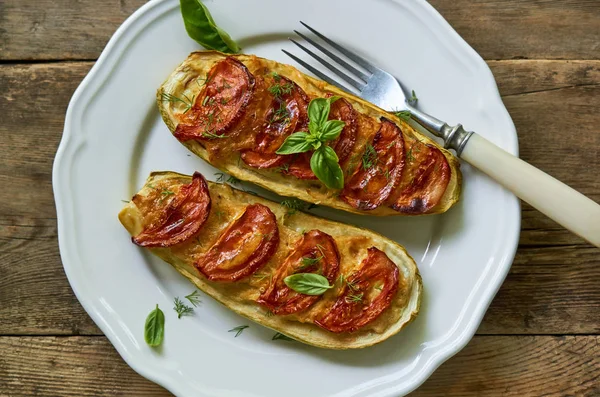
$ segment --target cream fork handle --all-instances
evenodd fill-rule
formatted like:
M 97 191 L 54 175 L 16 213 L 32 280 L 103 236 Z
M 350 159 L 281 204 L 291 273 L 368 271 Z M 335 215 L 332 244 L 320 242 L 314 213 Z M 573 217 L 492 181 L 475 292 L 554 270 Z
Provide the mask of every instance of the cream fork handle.
M 570 187 L 522 160 L 510 154 L 476 133 L 473 133 L 464 145 L 460 157 L 485 173 L 511 191 L 522 200 L 528 203 L 547 216 L 597 247 L 600 247 L 600 205 Z

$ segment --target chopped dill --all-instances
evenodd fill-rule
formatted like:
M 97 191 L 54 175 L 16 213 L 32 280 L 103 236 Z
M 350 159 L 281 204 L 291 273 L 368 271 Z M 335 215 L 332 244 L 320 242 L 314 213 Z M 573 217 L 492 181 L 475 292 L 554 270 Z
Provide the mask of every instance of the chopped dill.
M 363 293 L 359 293 L 361 294 L 353 294 L 346 296 L 345 300 L 349 303 L 358 302 L 362 302 L 363 297 Z
M 250 328 L 249 327 L 248 325 L 242 325 L 238 326 L 229 330 L 228 332 L 235 332 L 235 336 L 233 336 L 237 338 L 246 328 Z
M 192 314 L 194 309 L 192 307 L 188 306 L 182 301 L 178 298 L 180 297 L 175 297 L 174 300 L 174 305 L 176 305 L 172 308 L 175 310 L 178 315 L 179 320 L 182 316 L 190 315 Z
M 190 294 L 185 296 L 186 299 L 195 307 L 197 307 L 201 301 L 200 296 L 200 291 L 196 290 Z
M 162 91 L 161 96 L 163 102 L 176 103 L 178 102 L 184 104 L 185 106 L 184 114 L 188 112 L 192 107 L 194 103 L 195 97 L 194 95 L 190 98 L 186 95 L 184 93 L 183 98 L 181 98 L 168 93 L 163 92 Z
M 378 163 L 378 156 L 376 151 L 372 145 L 371 144 L 367 144 L 365 150 L 365 151 L 362 156 L 362 164 L 363 170 L 367 170 L 369 169 Z

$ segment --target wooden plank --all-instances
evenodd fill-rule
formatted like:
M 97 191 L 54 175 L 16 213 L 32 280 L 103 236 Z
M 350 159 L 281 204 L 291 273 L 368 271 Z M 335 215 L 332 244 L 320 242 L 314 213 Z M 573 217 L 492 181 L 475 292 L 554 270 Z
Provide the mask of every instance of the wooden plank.
M 509 275 L 489 308 L 477 334 L 600 334 L 600 322 L 598 318 L 600 311 L 600 254 L 597 248 L 582 246 L 561 246 L 557 247 L 520 247 L 518 251 Z
M 598 36 L 600 13 L 600 2 L 592 0 L 467 0 L 428 0 L 466 41 L 485 59 L 600 59 L 600 43 Z
M 441 366 L 425 384 L 410 396 L 416 397 L 435 396 L 509 396 L 570 395 L 591 396 L 599 394 L 600 364 L 600 336 L 559 337 L 539 336 L 474 337 L 464 350 Z M 126 365 L 104 337 L 1 337 L 0 349 L 3 353 L 0 362 L 0 395 L 19 396 L 171 396 L 168 392 L 137 375 Z
M 91 396 L 172 396 L 166 390 L 136 374 L 121 358 L 105 337 L 0 337 L 0 350 L 2 354 L 0 361 L 0 396 L 16 397 L 21 396 L 72 396 L 76 397 Z
M 41 334 L 96 334 L 101 333 L 77 301 L 68 283 L 61 264 L 57 242 L 56 217 L 51 181 L 51 172 L 54 155 L 61 137 L 66 107 L 73 92 L 90 67 L 92 63 L 67 63 L 54 65 L 0 66 L 0 111 L 3 121 L 0 126 L 0 183 L 3 187 L 0 192 L 0 290 L 0 334 L 32 333 Z
M 85 0 L 3 0 L 0 4 L 0 60 L 51 60 L 74 59 L 96 59 L 116 29 L 129 15 L 146 2 L 146 0 L 107 0 L 103 1 Z
M 600 58 L 600 43 L 597 35 L 600 16 L 600 2 L 593 0 L 521 0 L 517 1 L 495 0 L 431 0 L 430 2 L 467 41 L 486 59 L 596 59 Z M 96 59 L 110 37 L 121 23 L 136 9 L 144 4 L 145 0 L 112 0 L 99 2 L 92 0 L 3 0 L 0 4 L 0 60 Z
M 511 337 L 490 337 L 475 337 L 464 350 L 441 366 L 423 386 L 409 396 L 411 397 L 442 396 L 472 397 L 487 396 L 600 396 L 600 340 L 600 336 L 552 337 L 541 336 Z

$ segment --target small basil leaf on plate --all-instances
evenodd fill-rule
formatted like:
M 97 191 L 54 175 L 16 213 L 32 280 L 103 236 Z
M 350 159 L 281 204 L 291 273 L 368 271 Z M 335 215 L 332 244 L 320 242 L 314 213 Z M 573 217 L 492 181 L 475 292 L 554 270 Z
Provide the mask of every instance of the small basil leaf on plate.
M 240 48 L 226 32 L 217 26 L 206 6 L 199 0 L 180 0 L 180 5 L 185 27 L 189 36 L 205 48 L 216 50 L 227 53 L 236 53 L 240 51 Z
M 287 137 L 282 145 L 276 152 L 276 154 L 292 154 L 305 152 L 310 150 L 313 148 L 312 141 L 308 140 L 309 134 L 305 132 L 296 132 Z
M 338 138 L 345 125 L 344 121 L 338 120 L 328 120 L 322 125 L 321 130 L 321 138 L 324 140 L 333 140 Z
M 321 295 L 329 289 L 333 287 L 324 276 L 312 273 L 298 273 L 286 277 L 284 281 L 287 286 L 296 292 L 307 295 Z
M 148 345 L 154 347 L 158 346 L 162 343 L 164 336 L 164 327 L 165 319 L 164 314 L 157 304 L 155 309 L 150 312 L 146 319 L 144 333 L 144 339 Z
M 331 147 L 324 145 L 313 153 L 310 162 L 311 169 L 317 178 L 323 182 L 328 188 L 335 189 L 342 189 L 344 185 L 344 179 L 343 172 L 338 163 L 339 160 L 337 155 Z

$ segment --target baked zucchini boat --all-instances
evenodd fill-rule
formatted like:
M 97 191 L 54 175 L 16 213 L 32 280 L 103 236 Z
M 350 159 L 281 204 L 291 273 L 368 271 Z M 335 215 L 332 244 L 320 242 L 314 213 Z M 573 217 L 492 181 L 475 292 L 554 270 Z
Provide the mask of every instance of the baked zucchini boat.
M 233 188 L 228 185 L 206 181 L 201 174 L 195 173 L 192 177 L 171 172 L 153 172 L 144 186 L 119 213 L 119 219 L 131 235 L 133 243 L 146 248 L 167 262 L 204 292 L 237 313 L 299 341 L 319 347 L 335 349 L 363 348 L 380 342 L 397 333 L 418 314 L 422 287 L 420 275 L 414 261 L 401 246 L 374 232 L 298 212 L 290 213 L 287 207 Z M 329 284 L 322 295 L 300 293 L 289 287 L 286 280 L 290 275 L 323 275 Z
M 190 150 L 214 166 L 242 180 L 250 182 L 282 195 L 359 214 L 386 215 L 413 215 L 443 213 L 459 199 L 461 183 L 459 163 L 453 155 L 394 115 L 326 83 L 303 74 L 293 67 L 251 55 L 228 55 L 215 51 L 193 52 L 168 78 L 157 91 L 157 101 L 163 120 L 176 138 Z M 275 153 L 292 133 L 309 130 L 310 124 L 308 106 L 312 99 L 340 97 L 331 104 L 328 120 L 342 120 L 343 126 L 340 135 L 326 144 L 332 148 L 341 169 L 339 178 L 343 177 L 343 189 L 330 189 L 317 179 L 311 168 L 311 152 L 287 155 Z

